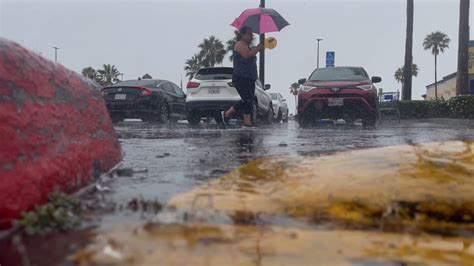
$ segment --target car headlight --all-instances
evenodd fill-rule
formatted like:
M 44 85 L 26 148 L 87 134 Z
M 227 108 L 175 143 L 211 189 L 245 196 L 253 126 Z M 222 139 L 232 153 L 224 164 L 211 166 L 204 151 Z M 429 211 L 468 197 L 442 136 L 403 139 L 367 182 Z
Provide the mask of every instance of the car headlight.
M 304 91 L 309 91 L 317 88 L 318 87 L 310 86 L 302 86 L 301 90 L 302 89 Z
M 372 84 L 368 85 L 365 85 L 357 86 L 357 88 L 367 91 L 372 90 L 376 89 L 375 88 Z

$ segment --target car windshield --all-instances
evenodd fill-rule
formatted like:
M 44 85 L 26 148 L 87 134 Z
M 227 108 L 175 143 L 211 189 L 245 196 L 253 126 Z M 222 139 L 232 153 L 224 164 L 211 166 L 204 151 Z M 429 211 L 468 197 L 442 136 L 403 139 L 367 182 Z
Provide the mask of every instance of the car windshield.
M 196 79 L 201 80 L 221 80 L 232 79 L 233 69 L 234 68 L 225 67 L 221 67 L 219 68 L 206 68 L 199 70 L 195 77 Z
M 350 67 L 352 68 L 325 68 L 317 69 L 310 75 L 309 81 L 333 81 L 354 80 L 365 80 L 369 79 L 369 78 L 366 72 L 363 68 L 356 68 Z
M 278 98 L 276 93 L 270 93 L 271 99 L 273 100 L 277 100 Z

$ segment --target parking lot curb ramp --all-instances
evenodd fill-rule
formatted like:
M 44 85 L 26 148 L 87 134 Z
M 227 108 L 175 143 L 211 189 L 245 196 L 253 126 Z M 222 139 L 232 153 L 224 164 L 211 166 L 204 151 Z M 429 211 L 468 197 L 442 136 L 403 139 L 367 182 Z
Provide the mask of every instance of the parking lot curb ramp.
M 13 220 L 20 217 L 21 213 L 47 201 L 49 194 L 54 191 L 73 192 L 87 184 L 119 163 L 122 158 L 121 148 L 106 108 L 105 103 L 100 94 L 100 89 L 91 81 L 57 63 L 52 62 L 30 51 L 11 41 L 0 38 L 0 229 L 5 229 L 11 226 Z

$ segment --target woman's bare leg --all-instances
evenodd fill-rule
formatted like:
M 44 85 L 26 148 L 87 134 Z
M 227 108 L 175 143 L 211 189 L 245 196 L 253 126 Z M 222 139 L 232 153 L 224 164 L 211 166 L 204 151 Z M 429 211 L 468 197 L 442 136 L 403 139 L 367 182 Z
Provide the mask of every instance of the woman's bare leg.
M 252 126 L 251 115 L 249 114 L 244 114 L 244 120 L 243 122 L 244 126 Z
M 232 116 L 236 111 L 234 107 L 233 106 L 231 107 L 226 111 L 225 112 L 224 114 L 225 118 L 228 118 Z

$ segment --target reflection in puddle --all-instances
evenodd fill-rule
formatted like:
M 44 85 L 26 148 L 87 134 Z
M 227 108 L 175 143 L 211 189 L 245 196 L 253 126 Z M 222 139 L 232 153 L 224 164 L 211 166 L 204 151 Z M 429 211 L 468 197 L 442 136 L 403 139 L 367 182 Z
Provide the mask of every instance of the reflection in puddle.
M 474 144 L 469 142 L 449 142 L 424 145 L 414 145 L 347 152 L 313 159 L 297 157 L 260 159 L 251 162 L 217 179 L 170 200 L 167 210 L 159 214 L 152 224 L 121 226 L 100 232 L 90 245 L 80 252 L 90 252 L 89 259 L 97 263 L 135 264 L 144 265 L 159 261 L 166 265 L 313 265 L 316 260 L 319 265 L 363 265 L 426 264 L 450 264 L 469 265 L 474 263 L 474 250 L 470 236 L 474 231 L 474 201 L 472 196 L 474 191 Z M 123 256 L 120 260 L 103 252 L 112 239 L 114 243 L 121 243 L 111 248 Z

